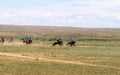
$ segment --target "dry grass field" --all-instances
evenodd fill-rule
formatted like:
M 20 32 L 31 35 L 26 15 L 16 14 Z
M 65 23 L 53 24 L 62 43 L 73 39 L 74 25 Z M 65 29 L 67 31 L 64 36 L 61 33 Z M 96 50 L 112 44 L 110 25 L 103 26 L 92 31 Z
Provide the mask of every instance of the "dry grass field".
M 4 44 L 0 44 L 0 75 L 120 75 L 120 39 L 119 41 L 120 36 L 119 31 L 120 33 L 120 29 L 100 29 L 92 28 L 94 29 L 86 28 L 82 28 L 62 27 L 57 27 L 31 26 L 6 26 L 0 25 L 0 35 L 5 37 L 6 40 Z M 29 36 L 33 38 L 33 43 L 29 45 L 23 44 L 21 38 L 26 37 L 24 36 Z M 53 47 L 51 44 L 58 38 L 62 38 L 63 42 L 64 40 L 64 45 L 62 46 L 57 46 Z M 71 39 L 71 38 L 77 41 L 77 42 L 75 47 L 71 47 L 66 45 L 67 41 Z M 15 38 L 14 39 L 14 42 L 8 42 L 11 37 Z

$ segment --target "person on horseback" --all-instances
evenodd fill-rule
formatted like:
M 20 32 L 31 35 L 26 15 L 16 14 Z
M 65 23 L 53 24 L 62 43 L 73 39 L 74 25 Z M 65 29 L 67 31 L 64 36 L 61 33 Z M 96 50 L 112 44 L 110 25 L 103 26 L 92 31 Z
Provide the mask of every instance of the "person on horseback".
M 26 37 L 24 38 L 23 39 L 23 43 L 30 44 L 32 44 L 32 38 L 30 37 Z
M 63 41 L 60 39 L 56 40 L 52 45 L 53 46 L 58 45 L 62 46 L 63 45 Z
M 0 42 L 3 44 L 5 42 L 5 38 L 4 37 L 0 37 Z
M 74 46 L 75 46 L 76 41 L 72 40 L 68 42 L 67 45 Z

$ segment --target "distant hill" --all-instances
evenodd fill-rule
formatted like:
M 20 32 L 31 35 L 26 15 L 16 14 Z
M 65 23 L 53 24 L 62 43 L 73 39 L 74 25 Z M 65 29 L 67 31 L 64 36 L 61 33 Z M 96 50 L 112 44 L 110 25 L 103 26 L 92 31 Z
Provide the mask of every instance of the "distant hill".
M 49 26 L 28 26 L 12 25 L 0 25 L 0 35 L 3 36 L 7 36 L 5 37 L 10 36 L 16 37 L 19 36 L 17 37 L 21 36 L 25 36 L 40 37 L 44 37 L 59 38 L 68 38 L 83 39 L 92 39 L 93 37 L 93 39 L 97 38 L 96 39 L 102 38 L 119 39 L 120 37 L 120 29 L 118 28 L 83 28 L 69 27 L 65 27 Z

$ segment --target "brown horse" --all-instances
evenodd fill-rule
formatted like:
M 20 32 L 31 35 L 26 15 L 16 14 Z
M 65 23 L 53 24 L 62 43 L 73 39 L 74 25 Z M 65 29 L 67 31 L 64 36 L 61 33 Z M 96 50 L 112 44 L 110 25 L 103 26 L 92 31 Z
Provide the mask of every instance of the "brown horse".
M 52 44 L 52 46 L 58 45 L 62 46 L 63 45 L 63 41 L 60 39 L 57 40 L 57 41 Z
M 67 45 L 74 46 L 75 46 L 76 41 L 72 40 L 68 42 Z
M 5 38 L 4 37 L 0 37 L 0 42 L 3 44 L 5 42 Z
M 32 40 L 23 40 L 23 43 L 30 44 L 32 44 Z
M 32 39 L 30 37 L 26 37 L 24 38 L 23 39 L 23 43 L 30 44 L 32 44 Z

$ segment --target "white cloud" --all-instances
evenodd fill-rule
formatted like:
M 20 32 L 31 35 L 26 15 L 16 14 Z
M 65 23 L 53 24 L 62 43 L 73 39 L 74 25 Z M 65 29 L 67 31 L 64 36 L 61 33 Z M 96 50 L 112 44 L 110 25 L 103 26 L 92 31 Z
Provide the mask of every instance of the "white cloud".
M 80 16 L 76 16 L 75 18 L 78 19 L 82 19 L 84 17 Z
M 11 18 L 15 17 L 14 14 L 7 12 L 9 13 L 4 12 L 6 13 L 2 13 L 0 16 L 2 18 Z
M 120 16 L 118 16 L 119 21 L 120 20 Z
M 17 17 L 13 18 L 13 21 L 26 21 L 27 19 L 28 18 L 22 17 L 18 17 L 16 18 Z
M 73 23 L 76 22 L 80 23 L 84 21 L 83 18 L 83 16 L 77 15 L 76 16 L 72 16 L 69 18 L 67 18 L 67 22 L 69 23 Z
M 111 24 L 111 23 L 116 25 L 116 23 L 115 22 L 120 20 L 120 8 L 119 10 L 120 5 L 120 1 L 116 0 L 103 0 L 105 1 L 91 0 L 92 1 L 88 0 L 72 0 L 69 2 L 67 2 L 63 4 L 62 5 L 62 1 L 61 4 L 56 4 L 45 6 L 39 6 L 39 5 L 28 7 L 20 7 L 16 9 L 16 8 L 11 9 L 7 8 L 1 9 L 0 16 L 2 21 L 3 20 L 8 20 L 12 22 L 19 23 L 21 21 L 25 23 L 31 23 L 30 21 L 32 21 L 32 23 L 38 24 L 47 24 L 51 23 L 52 24 L 56 24 L 60 25 L 61 24 L 65 25 L 69 25 L 73 24 L 73 26 L 78 25 L 84 24 L 85 25 L 99 24 L 97 25 L 101 24 L 105 25 Z M 117 23 L 119 23 L 118 21 Z
M 10 13 L 7 13 L 3 14 L 3 17 L 7 18 L 12 17 L 14 17 L 14 15 Z
M 120 21 L 120 14 L 119 13 L 115 13 L 112 18 L 116 19 Z

